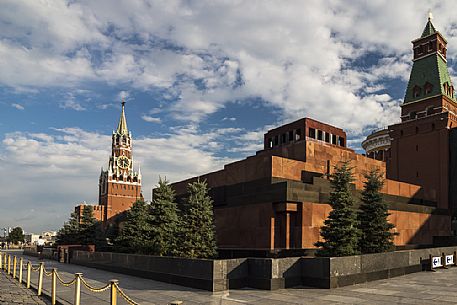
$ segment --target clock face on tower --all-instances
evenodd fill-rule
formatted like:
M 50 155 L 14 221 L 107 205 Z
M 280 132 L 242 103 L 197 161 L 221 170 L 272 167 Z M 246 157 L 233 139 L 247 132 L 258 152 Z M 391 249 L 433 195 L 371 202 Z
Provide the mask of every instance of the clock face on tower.
M 117 166 L 123 169 L 125 169 L 129 167 L 130 163 L 130 162 L 129 158 L 125 157 L 126 156 L 122 156 L 117 159 Z

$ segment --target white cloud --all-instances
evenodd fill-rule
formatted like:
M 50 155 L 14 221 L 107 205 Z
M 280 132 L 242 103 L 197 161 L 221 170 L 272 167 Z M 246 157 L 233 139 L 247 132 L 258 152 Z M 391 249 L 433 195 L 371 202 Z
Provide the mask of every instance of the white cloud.
M 65 109 L 72 109 L 78 111 L 84 111 L 87 109 L 84 107 L 79 103 L 74 100 L 67 100 L 60 103 L 59 107 Z
M 418 36 L 426 20 L 426 12 L 430 6 L 438 17 L 435 24 L 447 35 L 451 44 L 454 40 L 450 4 L 446 2 L 433 4 L 423 1 L 382 4 L 377 1 L 290 1 L 286 3 L 245 1 L 225 2 L 201 1 L 197 2 L 177 1 L 158 2 L 119 1 L 113 6 L 111 1 L 84 1 L 69 4 L 62 0 L 55 0 L 47 4 L 43 2 L 7 1 L 6 5 L 12 10 L 3 10 L 0 16 L 7 24 L 2 34 L 5 39 L 0 42 L 0 58 L 11 58 L 0 63 L 4 78 L 0 82 L 11 87 L 70 86 L 82 81 L 99 80 L 113 85 L 126 84 L 140 90 L 164 88 L 171 91 L 179 100 L 166 106 L 174 118 L 196 122 L 221 109 L 229 101 L 260 97 L 268 104 L 282 109 L 281 119 L 291 119 L 306 115 L 334 124 L 351 125 L 352 132 L 358 132 L 368 125 L 381 123 L 398 114 L 398 107 L 388 108 L 394 98 L 385 102 L 376 96 L 386 78 L 406 80 L 410 64 L 410 40 Z M 365 69 L 353 68 L 351 62 L 365 55 L 367 51 L 385 54 L 378 64 Z M 338 111 L 322 111 L 335 108 L 347 116 L 336 119 Z M 30 19 L 14 18 L 13 10 Z M 24 35 L 24 29 L 32 34 Z
M 17 109 L 20 110 L 24 110 L 25 108 L 25 107 L 19 104 L 15 103 L 11 104 L 12 107 Z
M 161 121 L 161 119 L 157 117 L 153 117 L 146 115 L 142 115 L 141 117 L 144 121 L 152 123 L 160 123 Z

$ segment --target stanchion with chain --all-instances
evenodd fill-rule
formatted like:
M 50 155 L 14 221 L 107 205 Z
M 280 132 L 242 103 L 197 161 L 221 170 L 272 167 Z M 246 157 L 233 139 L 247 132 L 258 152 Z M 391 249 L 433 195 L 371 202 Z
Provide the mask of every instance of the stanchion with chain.
M 8 255 L 8 266 L 7 273 L 8 275 L 11 274 L 11 255 Z
M 19 283 L 23 284 L 22 283 L 23 271 L 23 259 L 21 256 L 19 263 L 19 280 L 18 278 Z
M 82 273 L 75 273 L 76 280 L 75 287 L 74 305 L 80 305 L 80 299 L 81 285 L 81 281 Z
M 13 258 L 13 279 L 17 278 L 16 277 L 17 262 L 17 258 L 15 255 Z
M 41 262 L 39 268 L 38 286 L 37 294 L 39 297 L 42 293 L 43 280 L 44 264 L 45 263 Z
M 57 275 L 57 270 L 58 269 L 54 268 L 52 270 L 52 282 L 51 293 L 51 297 L 52 305 L 55 305 L 56 303 L 56 293 Z
M 117 305 L 117 290 L 116 285 L 118 284 L 118 280 L 112 279 L 110 282 L 110 287 L 111 291 L 110 296 L 110 305 Z
M 29 288 L 30 288 L 31 271 L 31 264 L 29 260 L 27 263 L 27 274 L 26 287 Z

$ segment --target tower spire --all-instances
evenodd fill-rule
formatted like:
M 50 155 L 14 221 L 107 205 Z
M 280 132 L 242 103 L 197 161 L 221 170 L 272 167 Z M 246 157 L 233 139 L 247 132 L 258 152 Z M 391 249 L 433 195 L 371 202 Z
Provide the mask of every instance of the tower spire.
M 128 134 L 128 130 L 127 125 L 125 114 L 125 100 L 123 97 L 121 102 L 122 106 L 122 110 L 119 122 L 117 129 L 117 133 L 120 134 Z

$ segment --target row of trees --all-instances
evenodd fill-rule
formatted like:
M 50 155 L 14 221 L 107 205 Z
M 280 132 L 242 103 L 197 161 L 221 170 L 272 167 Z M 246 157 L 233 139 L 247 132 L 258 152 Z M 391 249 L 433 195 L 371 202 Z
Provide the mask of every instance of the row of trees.
M 104 228 L 93 216 L 93 210 L 91 206 L 85 206 L 80 219 L 76 214 L 72 213 L 70 219 L 58 233 L 57 244 L 95 244 L 98 248 L 106 246 L 108 242 L 113 245 L 114 251 L 165 256 L 175 256 L 195 258 L 208 258 L 216 256 L 216 241 L 212 205 L 212 201 L 209 195 L 206 181 L 198 181 L 188 184 L 188 197 L 178 207 L 174 191 L 166 179 L 159 178 L 158 186 L 154 191 L 154 197 L 151 203 L 140 201 L 135 202 L 132 207 L 126 214 L 125 220 L 120 223 L 119 227 Z
M 320 248 L 317 252 L 317 256 L 343 256 L 354 255 L 362 253 L 373 253 L 384 252 L 394 249 L 393 236 L 396 234 L 392 232 L 394 225 L 388 222 L 387 218 L 389 215 L 387 205 L 382 199 L 381 191 L 384 181 L 380 172 L 375 170 L 369 172 L 365 174 L 364 190 L 362 191 L 361 204 L 358 211 L 354 208 L 354 199 L 350 187 L 350 183 L 354 181 L 348 161 L 339 166 L 336 166 L 334 173 L 330 175 L 330 182 L 333 190 L 330 194 L 330 198 L 329 202 L 332 209 L 320 232 L 324 240 L 314 244 Z
M 166 180 L 159 179 L 158 187 L 154 191 L 154 196 L 150 205 L 140 201 L 135 203 L 128 213 L 127 218 L 114 242 L 115 249 L 122 252 L 132 252 L 165 256 L 175 256 L 195 258 L 208 258 L 216 256 L 216 243 L 212 204 L 212 200 L 208 194 L 208 189 L 206 181 L 198 181 L 188 184 L 188 196 L 178 208 L 174 191 Z

